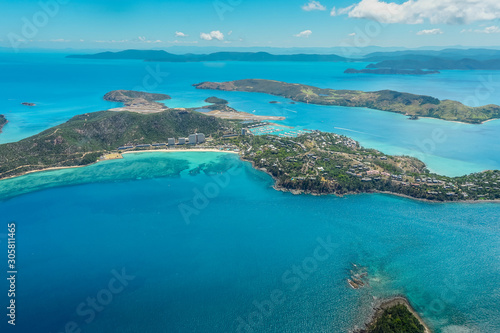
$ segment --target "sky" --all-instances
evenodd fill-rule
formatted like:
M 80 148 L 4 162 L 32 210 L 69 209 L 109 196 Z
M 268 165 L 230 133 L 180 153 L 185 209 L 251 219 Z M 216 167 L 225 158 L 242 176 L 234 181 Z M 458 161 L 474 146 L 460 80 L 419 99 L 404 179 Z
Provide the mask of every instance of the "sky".
M 162 0 L 12 0 L 0 2 L 0 46 L 18 49 L 26 48 L 127 49 L 133 48 L 137 49 L 166 48 L 174 45 L 193 46 L 244 47 L 357 47 L 372 46 L 416 48 L 426 46 L 481 46 L 500 47 L 500 0 L 387 0 L 291 0 L 198 0 L 180 1 Z

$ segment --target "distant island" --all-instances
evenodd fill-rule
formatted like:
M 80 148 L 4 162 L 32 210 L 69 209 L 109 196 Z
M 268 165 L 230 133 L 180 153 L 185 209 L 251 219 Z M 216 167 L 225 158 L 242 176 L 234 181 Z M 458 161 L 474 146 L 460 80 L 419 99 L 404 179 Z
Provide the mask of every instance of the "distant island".
M 27 106 L 36 106 L 36 104 L 35 103 L 23 102 L 20 104 Z
M 422 162 L 412 157 L 387 155 L 375 150 L 361 147 L 358 142 L 341 135 L 316 131 L 295 131 L 298 136 L 283 136 L 273 135 L 273 125 L 266 122 L 242 122 L 245 118 L 232 116 L 239 111 L 221 109 L 213 104 L 219 113 L 228 113 L 227 117 L 197 112 L 198 108 L 169 108 L 150 113 L 123 111 L 102 111 L 75 116 L 67 122 L 20 141 L 0 145 L 0 179 L 53 168 L 82 166 L 94 163 L 108 154 L 119 154 L 124 151 L 137 151 L 162 148 L 185 149 L 195 145 L 166 145 L 168 138 L 185 138 L 191 133 L 203 133 L 208 138 L 203 148 L 238 151 L 243 160 L 251 162 L 254 167 L 267 173 L 275 179 L 275 189 L 297 193 L 321 194 L 388 193 L 433 201 L 455 201 L 500 200 L 500 171 L 488 171 L 460 177 L 449 177 L 430 173 Z M 123 99 L 122 94 L 126 96 L 149 96 L 142 93 L 116 91 L 109 95 L 114 99 Z M 262 128 L 267 135 L 253 135 L 252 130 Z
M 276 55 L 265 52 L 219 52 L 207 54 L 186 54 L 182 55 L 174 54 L 161 50 L 125 50 L 117 52 L 103 52 L 95 54 L 69 55 L 66 58 L 101 59 L 130 59 L 161 62 L 198 62 L 221 61 L 241 61 L 264 62 L 276 62 L 280 61 L 295 62 L 336 62 L 347 61 L 350 59 L 336 55 L 308 54 Z
M 4 125 L 8 123 L 8 121 L 5 116 L 6 115 L 0 114 L 0 133 L 1 133 L 4 126 Z
M 500 118 L 500 105 L 488 105 L 477 107 L 469 107 L 457 101 L 447 100 L 440 100 L 434 97 L 387 90 L 368 92 L 353 90 L 344 90 L 324 89 L 307 85 L 260 79 L 246 79 L 242 80 L 223 82 L 204 82 L 193 85 L 198 89 L 205 89 L 229 91 L 238 91 L 264 93 L 288 98 L 294 101 L 313 104 L 355 107 L 363 107 L 405 114 L 411 116 L 428 117 L 452 121 L 457 121 L 474 124 L 479 124 L 487 120 Z
M 366 69 L 383 68 L 406 70 L 412 69 L 413 70 L 425 70 L 423 69 L 432 70 L 500 70 L 500 58 L 487 60 L 478 60 L 466 58 L 462 59 L 430 58 L 428 59 L 406 59 L 386 60 L 373 64 L 368 65 Z
M 206 54 L 176 54 L 167 52 L 163 50 L 138 50 L 131 49 L 115 52 L 110 51 L 91 54 L 75 54 L 65 56 L 68 58 L 118 60 L 140 60 L 150 62 L 202 62 L 225 61 L 268 62 L 373 62 L 365 69 L 377 69 L 377 71 L 364 71 L 361 73 L 376 74 L 418 75 L 429 74 L 438 74 L 440 70 L 500 70 L 500 51 L 489 49 L 445 49 L 440 51 L 422 50 L 416 50 L 370 53 L 361 58 L 352 58 L 331 54 L 273 54 L 266 52 L 217 52 Z M 356 73 L 349 68 L 347 73 L 351 74 Z M 427 72 L 420 72 L 420 70 L 430 70 Z
M 205 102 L 209 103 L 218 104 L 228 104 L 228 101 L 224 99 L 218 98 L 214 96 L 213 96 L 206 99 L 205 98 Z
M 349 74 L 376 74 L 389 75 L 393 74 L 402 75 L 421 75 L 434 74 L 438 74 L 441 72 L 432 70 L 433 71 L 426 71 L 418 69 L 417 70 L 399 69 L 386 68 L 376 69 L 363 69 L 359 70 L 351 68 L 344 71 L 344 73 Z

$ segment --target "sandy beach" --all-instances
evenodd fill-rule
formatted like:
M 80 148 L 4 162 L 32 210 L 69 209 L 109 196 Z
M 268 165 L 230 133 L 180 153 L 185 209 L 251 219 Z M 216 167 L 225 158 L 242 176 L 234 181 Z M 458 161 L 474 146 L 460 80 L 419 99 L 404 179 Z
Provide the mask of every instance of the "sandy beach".
M 197 148 L 195 149 L 159 149 L 149 150 L 131 151 L 127 151 L 122 153 L 122 155 L 134 153 L 149 153 L 162 152 L 167 153 L 186 152 L 214 152 L 225 153 L 240 154 L 237 152 L 233 151 L 221 150 L 213 148 L 214 149 L 208 148 Z

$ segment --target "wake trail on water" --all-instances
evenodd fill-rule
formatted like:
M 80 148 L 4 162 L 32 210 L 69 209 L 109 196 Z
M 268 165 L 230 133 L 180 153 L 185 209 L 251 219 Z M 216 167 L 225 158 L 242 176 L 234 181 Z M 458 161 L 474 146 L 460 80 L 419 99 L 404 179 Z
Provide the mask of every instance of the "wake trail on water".
M 371 135 L 369 136 L 383 137 L 383 136 L 370 133 L 358 131 L 350 129 L 342 128 L 338 127 L 334 127 L 334 129 L 338 129 L 347 131 L 354 132 L 362 134 Z

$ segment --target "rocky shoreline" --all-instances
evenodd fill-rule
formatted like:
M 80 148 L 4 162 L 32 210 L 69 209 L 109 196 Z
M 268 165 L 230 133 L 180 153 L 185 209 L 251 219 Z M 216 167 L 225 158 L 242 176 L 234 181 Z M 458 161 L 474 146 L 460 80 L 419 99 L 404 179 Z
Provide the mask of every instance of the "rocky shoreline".
M 424 333 L 431 333 L 433 332 L 430 328 L 415 310 L 406 298 L 402 296 L 396 296 L 389 299 L 383 299 L 378 301 L 373 307 L 373 312 L 371 316 L 365 325 L 365 328 L 361 329 L 355 330 L 351 333 L 368 333 L 369 327 L 373 326 L 379 318 L 383 315 L 384 311 L 397 305 L 404 305 L 408 310 L 419 322 L 424 328 Z
M 5 116 L 6 115 L 0 114 L 0 133 L 2 133 L 2 130 L 4 126 L 8 123 L 8 121 Z
M 292 189 L 285 187 L 280 184 L 279 179 L 272 174 L 264 167 L 257 167 L 253 161 L 245 158 L 240 155 L 240 159 L 251 164 L 254 169 L 264 172 L 270 176 L 274 180 L 273 189 L 283 192 L 288 192 L 294 195 L 303 195 L 323 196 L 332 195 L 336 196 L 340 198 L 350 195 L 369 194 L 383 194 L 392 195 L 408 199 L 415 200 L 428 203 L 470 203 L 500 203 L 500 199 L 498 200 L 472 200 L 450 201 L 446 201 L 432 200 L 414 197 L 399 193 L 386 191 L 379 191 L 375 190 L 370 192 L 354 192 L 338 193 L 334 192 L 330 193 L 321 193 L 314 191 L 307 191 L 300 189 Z

